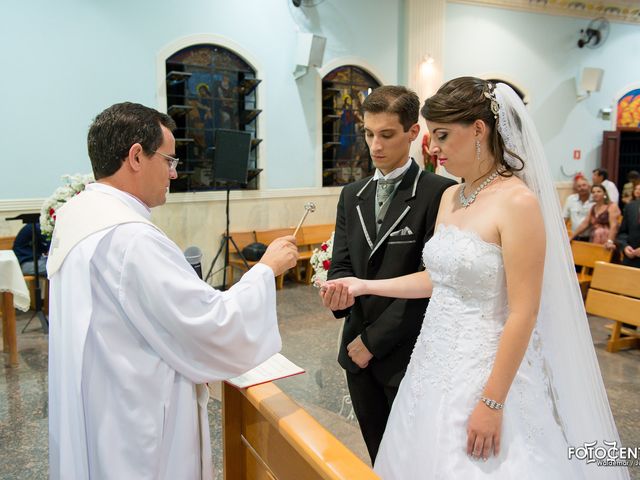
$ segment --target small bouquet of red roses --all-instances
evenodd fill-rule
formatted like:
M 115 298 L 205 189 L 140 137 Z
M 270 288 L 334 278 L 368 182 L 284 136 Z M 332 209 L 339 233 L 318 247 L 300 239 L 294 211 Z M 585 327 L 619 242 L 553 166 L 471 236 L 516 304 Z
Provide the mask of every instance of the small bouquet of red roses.
M 315 249 L 314 250 L 312 255 L 310 261 L 315 273 L 312 277 L 312 283 L 316 286 L 327 280 L 327 276 L 331 263 L 333 245 L 334 235 L 335 231 L 326 242 L 322 243 L 320 247 Z

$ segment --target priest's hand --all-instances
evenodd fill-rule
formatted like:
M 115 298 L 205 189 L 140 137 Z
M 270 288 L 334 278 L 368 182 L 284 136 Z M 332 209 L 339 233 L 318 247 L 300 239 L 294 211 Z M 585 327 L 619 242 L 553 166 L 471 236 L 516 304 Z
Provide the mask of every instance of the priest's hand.
M 270 267 L 273 271 L 275 276 L 279 276 L 296 265 L 299 255 L 296 243 L 296 238 L 293 236 L 286 236 L 275 239 L 271 242 L 261 259 L 259 263 L 262 263 Z
M 361 337 L 359 334 L 352 342 L 347 345 L 347 351 L 349 356 L 353 362 L 363 369 L 367 367 L 369 363 L 373 356 L 362 341 Z

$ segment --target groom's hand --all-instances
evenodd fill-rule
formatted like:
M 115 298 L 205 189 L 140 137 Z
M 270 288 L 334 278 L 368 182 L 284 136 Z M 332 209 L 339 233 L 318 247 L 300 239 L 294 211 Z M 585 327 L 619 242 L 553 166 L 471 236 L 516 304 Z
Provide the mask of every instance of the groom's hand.
M 362 341 L 361 337 L 359 334 L 352 342 L 347 345 L 348 354 L 352 361 L 362 369 L 366 368 L 373 356 L 367 348 Z
M 320 290 L 320 294 L 324 306 L 331 309 L 332 311 L 343 310 L 353 305 L 355 301 L 354 297 L 349 292 L 348 286 L 337 283 L 325 283 Z

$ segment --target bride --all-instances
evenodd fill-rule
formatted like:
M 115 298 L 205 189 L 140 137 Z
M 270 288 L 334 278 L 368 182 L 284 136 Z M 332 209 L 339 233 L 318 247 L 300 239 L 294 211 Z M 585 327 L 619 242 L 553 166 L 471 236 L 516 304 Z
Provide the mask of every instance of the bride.
M 535 127 L 520 98 L 506 84 L 493 85 L 479 78 L 463 77 L 446 82 L 421 110 L 432 137 L 431 151 L 450 173 L 465 179 L 466 183 L 448 188 L 442 198 L 434 236 L 423 248 L 424 272 L 386 280 L 335 279 L 354 296 L 370 294 L 403 298 L 432 297 L 411 360 L 394 403 L 374 469 L 384 479 L 526 479 L 629 478 L 626 467 L 598 466 L 599 457 L 574 453 L 587 444 L 608 448 L 620 444 L 600 374 L 579 289 L 557 197 Z

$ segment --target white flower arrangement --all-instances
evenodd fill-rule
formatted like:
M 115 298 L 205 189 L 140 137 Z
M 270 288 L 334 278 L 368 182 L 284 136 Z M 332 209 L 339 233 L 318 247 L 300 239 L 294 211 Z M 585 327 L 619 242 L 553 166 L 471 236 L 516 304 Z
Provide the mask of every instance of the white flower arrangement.
M 72 197 L 84 190 L 86 185 L 95 181 L 93 175 L 89 174 L 77 174 L 73 175 L 63 175 L 62 179 L 64 183 L 61 187 L 58 187 L 50 197 L 46 199 L 41 208 L 40 221 L 40 226 L 42 235 L 50 239 L 52 236 L 55 224 L 57 210 Z
M 312 277 L 312 282 L 314 285 L 327 280 L 327 276 L 331 263 L 334 236 L 335 232 L 333 232 L 330 238 L 318 248 L 314 249 L 310 261 L 315 273 Z

